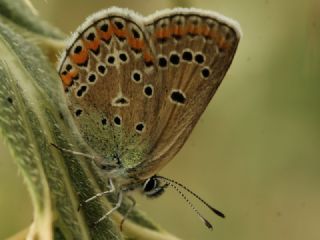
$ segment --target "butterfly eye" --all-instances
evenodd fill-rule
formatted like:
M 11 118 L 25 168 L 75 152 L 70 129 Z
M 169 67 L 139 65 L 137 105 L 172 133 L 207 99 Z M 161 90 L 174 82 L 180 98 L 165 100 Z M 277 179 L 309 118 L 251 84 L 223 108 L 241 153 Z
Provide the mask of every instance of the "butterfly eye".
M 154 178 L 150 178 L 146 180 L 143 186 L 143 191 L 145 192 L 149 192 L 156 188 L 158 184 L 158 181 Z

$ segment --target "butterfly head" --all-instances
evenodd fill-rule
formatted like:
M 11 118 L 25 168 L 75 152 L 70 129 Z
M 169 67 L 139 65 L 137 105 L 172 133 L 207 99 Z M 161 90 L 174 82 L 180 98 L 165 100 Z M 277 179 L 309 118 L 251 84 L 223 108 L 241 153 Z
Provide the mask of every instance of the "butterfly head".
M 158 176 L 153 176 L 145 180 L 142 186 L 142 191 L 144 195 L 150 198 L 154 198 L 159 196 L 163 194 L 165 190 L 169 185 L 168 183 L 163 183 L 156 177 Z

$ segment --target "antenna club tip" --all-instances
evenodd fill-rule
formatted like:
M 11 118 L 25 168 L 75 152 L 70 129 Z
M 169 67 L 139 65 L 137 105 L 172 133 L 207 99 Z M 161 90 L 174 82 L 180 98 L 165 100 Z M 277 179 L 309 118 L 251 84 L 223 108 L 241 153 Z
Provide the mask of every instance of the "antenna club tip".
M 208 229 L 213 230 L 213 227 L 211 223 L 204 219 L 203 219 L 205 224 Z
M 217 215 L 221 217 L 224 218 L 225 218 L 225 215 L 224 214 L 220 212 L 221 213 Z
M 221 212 L 216 209 L 212 208 L 210 209 L 217 215 L 222 218 L 225 218 L 225 215 Z

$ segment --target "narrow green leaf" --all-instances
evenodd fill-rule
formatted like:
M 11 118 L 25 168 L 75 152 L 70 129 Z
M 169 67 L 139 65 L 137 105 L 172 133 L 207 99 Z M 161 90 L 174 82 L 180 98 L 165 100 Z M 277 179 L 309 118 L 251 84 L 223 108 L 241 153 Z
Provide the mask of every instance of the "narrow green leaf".
M 23 5 L 23 1 L 14 1 L 0 0 L 0 20 L 4 15 L 6 20 L 0 22 L 0 135 L 9 147 L 13 155 L 18 167 L 24 178 L 32 199 L 34 210 L 34 222 L 28 233 L 30 239 L 149 239 L 159 240 L 178 239 L 160 229 L 137 210 L 132 212 L 125 224 L 123 233 L 119 232 L 120 213 L 125 214 L 129 207 L 129 202 L 125 201 L 119 212 L 112 215 L 113 219 L 107 219 L 93 227 L 92 224 L 111 208 L 115 196 L 101 198 L 84 205 L 80 212 L 77 211 L 79 203 L 99 192 L 105 191 L 107 187 L 106 180 L 97 174 L 95 166 L 88 160 L 72 154 L 62 153 L 50 145 L 54 143 L 65 148 L 88 153 L 86 146 L 74 125 L 66 104 L 61 82 L 55 69 L 48 57 L 44 55 L 46 46 L 56 50 L 56 45 L 49 46 L 56 40 L 47 36 L 56 37 L 55 31 L 48 25 L 43 29 L 42 21 L 33 15 L 23 14 L 19 8 Z M 33 38 L 28 40 L 24 37 L 26 32 L 36 32 Z M 47 42 L 41 48 L 37 47 L 44 38 Z M 20 26 L 15 29 L 14 25 Z M 7 11 L 3 10 L 5 5 Z

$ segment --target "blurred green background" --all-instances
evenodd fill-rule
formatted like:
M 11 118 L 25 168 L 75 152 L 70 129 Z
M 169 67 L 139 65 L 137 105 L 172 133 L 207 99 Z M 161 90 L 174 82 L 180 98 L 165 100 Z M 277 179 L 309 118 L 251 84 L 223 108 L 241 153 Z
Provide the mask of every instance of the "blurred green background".
M 133 9 L 145 15 L 160 9 L 177 6 L 190 6 L 213 10 L 235 19 L 241 24 L 244 35 L 241 41 L 233 63 L 223 83 L 184 147 L 171 163 L 160 173 L 182 182 L 226 214 L 227 218 L 223 220 L 218 218 L 196 201 L 193 201 L 201 211 L 215 225 L 212 232 L 206 229 L 180 196 L 171 190 L 162 197 L 154 200 L 148 200 L 136 194 L 137 205 L 169 231 L 184 239 L 236 239 L 240 240 L 299 239 L 320 240 L 320 108 L 320 1 L 258 0 L 224 0 L 164 1 L 128 0 L 124 1 L 92 0 L 31 0 L 41 16 L 67 33 L 73 31 L 91 13 L 114 5 Z M 7 237 L 29 225 L 32 220 L 32 208 L 29 197 L 17 168 L 10 156 L 6 147 L 1 144 L 0 152 L 0 239 Z

